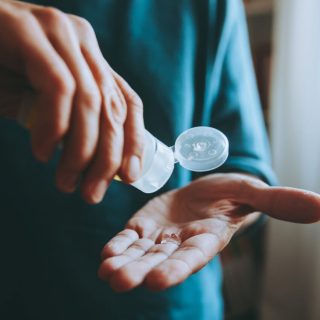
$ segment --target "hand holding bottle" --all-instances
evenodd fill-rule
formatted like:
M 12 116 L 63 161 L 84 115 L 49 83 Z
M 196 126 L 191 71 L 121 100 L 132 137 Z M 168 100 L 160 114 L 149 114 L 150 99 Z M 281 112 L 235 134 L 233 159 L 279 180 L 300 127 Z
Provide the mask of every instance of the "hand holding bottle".
M 100 201 L 113 178 L 117 173 L 125 182 L 132 182 L 140 176 L 144 137 L 143 106 L 140 98 L 126 82 L 109 65 L 101 53 L 95 34 L 89 22 L 82 18 L 64 13 L 54 8 L 46 7 L 15 1 L 0 1 L 0 116 L 16 117 L 21 103 L 26 95 L 33 105 L 34 113 L 31 130 L 31 140 L 33 152 L 37 159 L 44 162 L 48 161 L 57 145 L 63 141 L 63 151 L 57 170 L 56 184 L 62 192 L 74 192 L 81 175 L 81 188 L 84 199 L 90 203 L 96 203 Z

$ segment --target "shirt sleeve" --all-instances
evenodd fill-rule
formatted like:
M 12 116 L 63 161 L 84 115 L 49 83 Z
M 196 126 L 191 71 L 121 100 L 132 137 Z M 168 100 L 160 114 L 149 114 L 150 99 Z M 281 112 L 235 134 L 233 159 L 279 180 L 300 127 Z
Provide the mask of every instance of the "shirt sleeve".
M 226 1 L 222 12 L 223 18 L 220 17 L 221 25 L 221 35 L 219 41 L 219 48 L 217 48 L 214 62 L 212 62 L 210 78 L 213 86 L 216 81 L 216 93 L 215 98 L 211 95 L 210 105 L 210 116 L 211 125 L 225 133 L 229 140 L 230 144 L 230 154 L 228 159 L 224 165 L 217 170 L 221 172 L 231 172 L 233 171 L 250 173 L 259 177 L 270 184 L 276 184 L 276 179 L 270 165 L 270 157 L 268 141 L 256 84 L 252 63 L 247 32 L 246 20 L 244 10 L 241 2 L 237 0 Z M 219 81 L 217 81 L 217 72 Z

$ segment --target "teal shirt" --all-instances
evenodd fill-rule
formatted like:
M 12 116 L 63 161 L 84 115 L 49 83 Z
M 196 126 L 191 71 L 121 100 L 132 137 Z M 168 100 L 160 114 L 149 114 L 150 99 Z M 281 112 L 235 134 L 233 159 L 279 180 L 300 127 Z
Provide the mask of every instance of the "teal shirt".
M 147 195 L 129 186 L 114 181 L 101 204 L 94 206 L 86 205 L 79 194 L 65 195 L 55 190 L 54 177 L 58 153 L 47 166 L 37 163 L 32 157 L 28 133 L 13 122 L 2 120 L 0 124 L 0 180 L 1 245 L 2 262 L 0 267 L 2 312 L 9 311 L 5 319 L 72 319 L 171 319 L 196 320 L 223 319 L 223 303 L 221 293 L 221 269 L 217 257 L 207 266 L 180 285 L 160 293 L 152 293 L 142 287 L 125 294 L 116 294 L 96 276 L 100 260 L 100 251 L 109 238 L 121 230 L 128 219 L 155 194 Z M 145 122 L 147 129 L 167 145 L 172 145 L 180 132 L 193 126 L 210 125 L 223 131 L 230 140 L 230 156 L 225 165 L 216 171 L 242 171 L 257 175 L 269 182 L 273 182 L 273 175 L 269 165 L 268 145 L 255 84 L 249 50 L 244 13 L 240 0 L 127 0 L 57 1 L 51 0 L 37 3 L 58 7 L 64 11 L 88 18 L 95 29 L 102 52 L 112 67 L 128 81 L 144 102 Z M 181 168 L 176 168 L 173 175 L 161 192 L 184 185 L 190 181 L 192 174 Z

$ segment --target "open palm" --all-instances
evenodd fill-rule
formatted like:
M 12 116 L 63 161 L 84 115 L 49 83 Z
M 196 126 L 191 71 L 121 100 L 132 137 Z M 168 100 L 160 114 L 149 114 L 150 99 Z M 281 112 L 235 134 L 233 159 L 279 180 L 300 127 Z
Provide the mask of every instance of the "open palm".
M 102 252 L 102 263 L 99 270 L 99 277 L 108 281 L 113 289 L 119 291 L 126 291 L 138 286 L 143 283 L 151 289 L 156 290 L 164 289 L 181 282 L 204 266 L 227 245 L 234 233 L 258 211 L 262 211 L 276 218 L 297 222 L 307 223 L 316 221 L 320 219 L 320 197 L 316 194 L 295 189 L 270 187 L 258 179 L 242 174 L 215 174 L 196 180 L 186 187 L 166 193 L 150 201 L 131 218 L 127 224 L 126 228 L 107 243 Z

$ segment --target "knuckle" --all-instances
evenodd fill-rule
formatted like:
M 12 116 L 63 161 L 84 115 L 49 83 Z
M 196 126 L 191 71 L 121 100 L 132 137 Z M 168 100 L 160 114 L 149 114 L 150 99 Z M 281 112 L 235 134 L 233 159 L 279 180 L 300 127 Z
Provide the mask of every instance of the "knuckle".
M 70 15 L 72 20 L 74 23 L 79 32 L 84 35 L 90 35 L 94 33 L 94 30 L 90 22 L 86 19 L 78 16 L 72 15 Z
M 127 111 L 127 107 L 125 101 L 122 100 L 117 97 L 113 96 L 112 95 L 106 105 L 107 111 L 107 117 L 112 121 L 110 122 L 118 124 L 122 124 L 125 122 Z
M 101 81 L 101 89 L 103 93 L 104 96 L 108 99 L 109 99 L 115 95 L 116 94 L 116 90 L 113 83 L 110 79 L 106 78 L 103 78 Z M 101 73 L 102 75 L 102 72 Z
M 68 17 L 67 19 L 67 15 L 60 10 L 56 8 L 52 7 L 44 7 L 40 9 L 37 9 L 36 11 L 36 15 L 41 19 L 43 19 L 46 24 L 57 26 L 61 26 L 61 24 L 67 23 Z
M 81 92 L 80 97 L 81 104 L 89 111 L 96 113 L 97 113 L 100 111 L 101 103 L 101 97 L 100 93 L 98 89 L 92 87 L 91 89 L 85 89 L 85 90 Z
M 137 94 L 133 91 L 131 91 L 128 95 L 128 101 L 132 109 L 133 107 L 135 112 L 143 113 L 143 103 L 141 99 L 138 94 Z
M 37 23 L 36 25 L 37 20 L 30 14 L 25 12 L 21 12 L 21 13 L 16 14 L 11 17 L 14 23 L 15 23 L 18 21 L 19 21 L 18 28 L 19 32 L 24 35 L 30 28 L 30 26 L 32 26 L 38 28 Z
M 29 36 L 30 29 L 35 29 L 39 28 L 36 17 L 29 11 L 23 9 L 19 7 L 13 7 L 9 3 L 1 3 L 0 17 L 0 21 L 7 24 L 10 29 L 13 27 L 15 29 L 15 33 L 11 35 L 17 37 L 20 41 L 25 39 L 27 33 Z
M 55 73 L 50 76 L 50 85 L 52 89 L 53 87 L 53 92 L 56 94 L 64 96 L 64 95 L 68 96 L 72 96 L 74 94 L 75 88 L 75 82 L 72 76 L 65 73 L 65 74 L 61 72 L 59 73 Z

